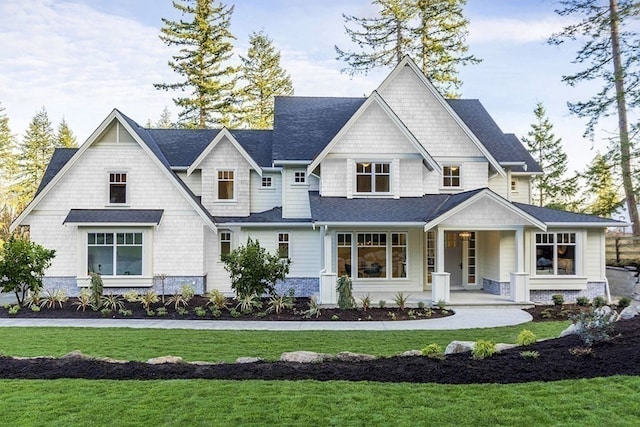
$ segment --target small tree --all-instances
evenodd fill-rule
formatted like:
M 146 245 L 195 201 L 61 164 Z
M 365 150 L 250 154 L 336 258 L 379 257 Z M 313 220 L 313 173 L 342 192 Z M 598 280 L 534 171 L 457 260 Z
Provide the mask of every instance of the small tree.
M 242 246 L 234 250 L 230 253 L 222 257 L 226 270 L 230 273 L 230 277 L 232 282 L 231 286 L 235 291 L 239 298 L 254 294 L 261 295 L 267 291 L 270 295 L 275 295 L 275 286 L 278 280 L 284 280 L 289 272 L 291 261 L 287 258 L 281 258 L 276 254 L 271 254 L 261 247 L 258 241 L 248 238 L 246 246 Z
M 55 250 L 49 250 L 23 237 L 12 236 L 4 243 L 2 252 L 0 255 L 0 284 L 3 292 L 14 292 L 19 304 L 22 306 L 28 292 L 37 293 L 42 289 L 43 285 L 42 280 L 45 271 L 51 264 L 51 262 L 55 255 Z

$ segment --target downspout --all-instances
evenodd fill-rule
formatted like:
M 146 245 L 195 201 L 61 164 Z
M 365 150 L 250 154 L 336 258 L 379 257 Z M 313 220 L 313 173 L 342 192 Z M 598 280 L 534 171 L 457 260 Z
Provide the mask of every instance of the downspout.
M 327 270 L 325 262 L 325 239 L 327 231 L 327 226 L 323 224 L 320 228 L 321 240 L 321 246 L 320 250 L 321 258 L 321 264 L 322 268 L 319 274 L 323 274 L 327 272 Z M 314 224 L 314 229 L 315 227 L 315 222 Z
M 609 303 L 610 305 L 612 302 L 610 291 L 610 288 L 608 280 L 606 276 L 606 274 L 604 277 L 605 289 L 607 300 Z

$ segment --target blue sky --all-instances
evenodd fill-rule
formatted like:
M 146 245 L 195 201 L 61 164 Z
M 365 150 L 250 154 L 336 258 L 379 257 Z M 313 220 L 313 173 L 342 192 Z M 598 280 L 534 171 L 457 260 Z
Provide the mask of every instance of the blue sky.
M 141 123 L 157 120 L 166 105 L 177 116 L 171 94 L 153 88 L 152 83 L 174 81 L 179 78 L 166 65 L 172 53 L 158 38 L 162 18 L 178 19 L 179 15 L 168 0 L 1 0 L 0 5 L 0 102 L 9 118 L 11 130 L 21 138 L 34 114 L 44 106 L 55 127 L 64 117 L 82 143 L 114 107 Z M 577 70 L 572 63 L 577 46 L 548 46 L 545 38 L 568 22 L 554 13 L 555 3 L 550 0 L 469 0 L 464 12 L 470 21 L 469 50 L 484 61 L 480 64 L 461 68 L 463 98 L 479 98 L 502 129 L 522 137 L 529 131 L 536 102 L 544 102 L 557 136 L 562 137 L 571 170 L 581 170 L 606 143 L 605 138 L 616 129 L 612 121 L 600 125 L 595 143 L 582 138 L 585 121 L 569 115 L 566 101 L 584 100 L 597 89 L 597 85 L 571 88 L 561 82 L 561 76 Z M 368 17 L 375 10 L 368 0 L 236 0 L 231 30 L 236 37 L 236 57 L 246 51 L 249 32 L 265 30 L 282 54 L 282 65 L 291 73 L 297 96 L 366 96 L 381 83 L 388 70 L 351 78 L 339 72 L 343 65 L 335 59 L 334 44 L 346 49 L 351 46 L 344 33 L 342 13 Z

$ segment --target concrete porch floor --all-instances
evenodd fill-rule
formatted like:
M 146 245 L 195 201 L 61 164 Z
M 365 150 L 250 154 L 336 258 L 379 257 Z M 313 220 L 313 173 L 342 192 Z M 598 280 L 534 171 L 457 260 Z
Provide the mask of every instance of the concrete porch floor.
M 532 302 L 528 303 L 514 302 L 510 300 L 508 296 L 501 296 L 487 293 L 481 290 L 450 290 L 450 301 L 446 307 L 459 308 L 527 308 L 535 306 Z M 360 299 L 369 294 L 372 307 L 378 307 L 381 300 L 385 300 L 385 307 L 396 307 L 394 300 L 397 293 L 393 292 L 353 292 L 357 305 L 360 305 Z M 420 292 L 403 292 L 407 300 L 407 307 L 417 307 L 421 301 L 427 306 L 437 303 L 432 301 L 432 295 L 431 291 L 424 291 Z

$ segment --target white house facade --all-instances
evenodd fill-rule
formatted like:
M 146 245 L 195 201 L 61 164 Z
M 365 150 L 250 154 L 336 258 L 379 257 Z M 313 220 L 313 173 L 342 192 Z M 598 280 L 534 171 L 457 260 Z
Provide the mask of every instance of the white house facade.
M 604 231 L 621 223 L 608 219 L 532 206 L 530 202 L 530 178 L 543 172 L 516 137 L 502 132 L 478 100 L 444 100 L 410 59 L 403 60 L 374 92 L 366 98 L 276 97 L 273 130 L 185 129 L 145 129 L 115 109 L 79 149 L 57 149 L 34 199 L 11 227 L 28 226 L 33 241 L 56 250 L 56 257 L 45 275 L 45 287 L 66 289 L 71 296 L 88 284 L 89 272 L 101 273 L 105 287 L 117 292 L 135 288 L 169 292 L 185 283 L 192 284 L 200 294 L 215 289 L 231 293 L 229 278 L 220 256 L 244 244 L 249 237 L 292 261 L 289 277 L 277 287 L 281 292 L 292 288 L 298 296 L 317 295 L 323 303 L 335 303 L 335 280 L 345 274 L 352 279 L 355 292 L 432 292 L 432 301 L 454 301 L 456 290 L 474 290 L 507 297 L 514 302 L 549 301 L 552 294 L 562 293 L 569 302 L 579 296 L 593 297 L 606 294 Z

